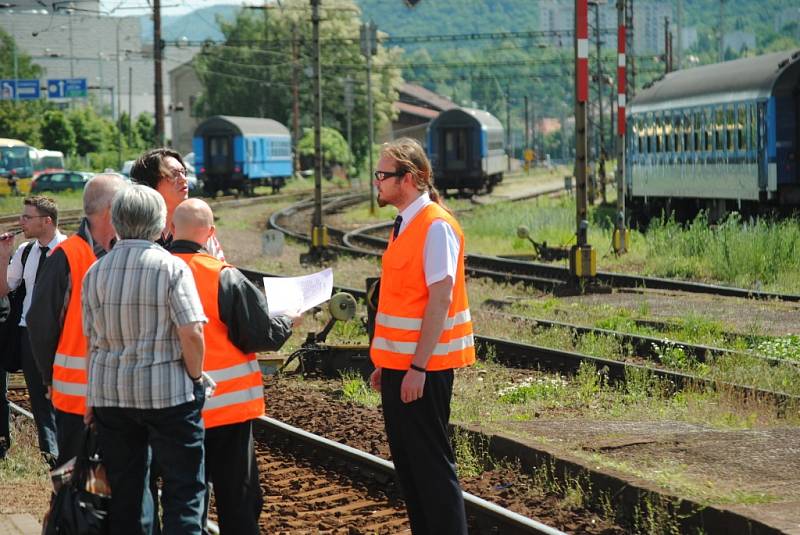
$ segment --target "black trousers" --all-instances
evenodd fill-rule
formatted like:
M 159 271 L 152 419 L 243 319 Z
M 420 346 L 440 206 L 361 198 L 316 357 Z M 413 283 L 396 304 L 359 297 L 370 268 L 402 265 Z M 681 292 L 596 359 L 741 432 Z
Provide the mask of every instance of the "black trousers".
M 219 526 L 221 535 L 256 535 L 260 534 L 258 520 L 263 507 L 263 498 L 260 486 L 258 468 L 255 455 L 252 420 L 245 422 L 215 427 L 206 430 L 205 440 L 206 462 L 206 479 L 212 483 Z M 208 502 L 207 496 L 204 521 L 207 516 Z
M 83 441 L 85 430 L 85 425 L 83 421 L 83 416 L 54 409 L 55 413 L 56 431 L 56 435 L 58 447 L 58 457 L 56 465 L 60 466 L 79 454 Z
M 400 388 L 405 372 L 383 368 L 381 375 L 381 393 L 386 432 L 392 457 L 406 505 L 412 531 L 416 535 L 454 535 L 467 533 L 465 510 L 462 493 L 456 474 L 455 461 L 448 434 L 448 426 L 454 374 L 452 370 L 428 372 L 422 398 L 410 403 L 403 403 L 400 397 Z
M 27 328 L 20 327 L 20 353 L 23 373 L 28 391 L 31 409 L 37 429 L 39 447 L 44 457 L 50 466 L 54 468 L 58 455 L 58 448 L 56 436 L 56 428 L 55 413 L 50 400 L 46 398 L 47 389 L 44 385 L 41 375 L 35 362 L 31 349 Z

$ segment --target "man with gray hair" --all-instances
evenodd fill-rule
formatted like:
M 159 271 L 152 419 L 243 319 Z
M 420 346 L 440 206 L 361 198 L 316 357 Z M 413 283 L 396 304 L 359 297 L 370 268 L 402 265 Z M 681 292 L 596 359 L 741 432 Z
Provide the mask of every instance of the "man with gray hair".
M 82 333 L 80 292 L 83 278 L 90 265 L 112 247 L 115 234 L 111 221 L 111 205 L 114 195 L 126 186 L 125 181 L 117 174 L 100 174 L 87 181 L 83 195 L 84 217 L 76 233 L 58 245 L 43 265 L 38 275 L 26 321 L 29 327 L 30 339 L 32 353 L 55 411 L 58 458 L 56 464 L 61 465 L 77 455 L 83 439 L 86 386 L 86 340 Z
M 151 533 L 153 513 L 152 495 L 146 491 L 151 451 L 159 465 L 163 483 L 163 533 L 200 534 L 204 491 L 204 432 L 200 417 L 205 397 L 202 376 L 204 353 L 203 324 L 207 321 L 189 266 L 153 242 L 165 227 L 166 207 L 163 199 L 154 189 L 135 184 L 118 193 L 112 203 L 111 218 L 119 240 L 110 252 L 90 267 L 82 283 L 82 323 L 88 342 L 88 384 L 85 423 L 95 422 L 113 495 L 109 515 L 109 532 L 117 534 Z

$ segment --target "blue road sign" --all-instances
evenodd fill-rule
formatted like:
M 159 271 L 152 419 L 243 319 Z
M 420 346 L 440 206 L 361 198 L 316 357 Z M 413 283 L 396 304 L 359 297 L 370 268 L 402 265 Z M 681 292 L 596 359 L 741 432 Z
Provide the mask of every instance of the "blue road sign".
M 8 79 L 0 80 L 0 100 L 34 100 L 40 98 L 40 84 L 39 80 L 24 79 L 18 80 Z
M 16 95 L 16 88 L 17 80 L 10 80 L 4 79 L 0 81 L 0 100 L 11 100 L 15 99 Z
M 18 100 L 34 100 L 40 98 L 40 83 L 38 79 L 34 80 L 17 80 L 16 89 L 16 96 Z
M 47 84 L 48 98 L 79 98 L 87 96 L 87 82 L 85 78 L 74 78 L 70 79 L 48 79 Z

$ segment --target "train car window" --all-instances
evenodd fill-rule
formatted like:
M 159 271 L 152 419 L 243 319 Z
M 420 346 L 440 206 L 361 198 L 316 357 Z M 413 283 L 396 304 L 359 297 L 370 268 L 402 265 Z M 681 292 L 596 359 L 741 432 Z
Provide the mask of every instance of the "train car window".
M 714 141 L 713 150 L 720 151 L 724 149 L 724 112 L 721 108 L 717 108 L 714 112 Z
M 687 111 L 687 113 L 681 115 L 682 126 L 681 130 L 682 136 L 682 150 L 685 152 L 691 152 L 691 128 L 692 124 L 690 116 Z
M 701 144 L 702 126 L 702 118 L 700 109 L 693 112 L 694 125 L 693 132 L 694 141 L 693 146 L 694 151 L 700 152 L 704 149 Z
M 663 126 L 661 117 L 655 117 L 655 152 L 663 152 Z
M 746 141 L 746 110 L 745 105 L 739 105 L 737 108 L 737 150 L 742 151 L 746 150 L 747 146 Z
M 735 131 L 736 127 L 735 120 L 735 112 L 733 107 L 728 106 L 730 107 L 726 107 L 725 113 L 726 119 L 726 147 L 727 151 L 731 152 L 735 150 Z
M 705 110 L 704 115 L 704 128 L 705 144 L 704 142 L 706 152 L 711 152 L 714 150 L 713 139 L 714 133 L 713 114 L 712 110 Z
M 757 140 L 756 127 L 757 123 L 756 116 L 756 104 L 750 103 L 748 106 L 749 114 L 748 123 L 748 147 L 751 151 L 757 149 Z

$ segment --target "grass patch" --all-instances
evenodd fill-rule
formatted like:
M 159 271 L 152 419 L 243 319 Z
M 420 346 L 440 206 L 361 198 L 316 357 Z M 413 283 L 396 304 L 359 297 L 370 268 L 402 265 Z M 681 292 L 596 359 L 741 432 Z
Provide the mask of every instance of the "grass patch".
M 26 418 L 15 416 L 11 418 L 11 432 L 13 443 L 5 459 L 0 462 L 0 483 L 14 483 L 29 482 L 33 480 L 47 483 L 49 479 L 49 469 L 42 457 L 38 445 L 34 423 Z
M 373 391 L 359 373 L 352 371 L 345 371 L 341 376 L 342 389 L 341 393 L 342 399 L 361 406 L 376 408 L 380 405 L 380 393 Z

